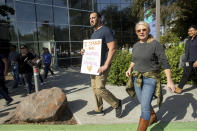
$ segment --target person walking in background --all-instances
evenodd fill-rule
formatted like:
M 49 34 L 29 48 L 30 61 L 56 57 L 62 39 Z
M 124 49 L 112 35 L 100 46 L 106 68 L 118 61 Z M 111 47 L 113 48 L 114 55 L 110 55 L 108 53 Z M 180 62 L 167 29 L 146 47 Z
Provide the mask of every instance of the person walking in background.
M 103 108 L 103 99 L 106 101 L 115 109 L 116 113 L 116 117 L 120 118 L 122 113 L 122 107 L 121 100 L 117 99 L 110 91 L 105 88 L 105 86 L 107 78 L 110 68 L 111 62 L 115 52 L 115 43 L 112 31 L 107 27 L 102 25 L 101 19 L 101 15 L 97 12 L 92 12 L 93 13 L 90 13 L 89 21 L 90 19 L 90 24 L 93 28 L 94 29 L 94 33 L 91 35 L 91 39 L 102 39 L 102 43 L 101 60 L 101 66 L 98 70 L 98 73 L 100 73 L 100 75 L 91 75 L 91 86 L 92 86 L 96 102 L 96 108 L 93 110 L 87 113 L 89 115 L 104 115 Z M 83 48 L 81 51 L 82 56 L 83 55 L 85 51 Z
M 21 53 L 19 55 L 19 72 L 22 76 L 25 82 L 26 89 L 28 94 L 30 94 L 32 91 L 32 83 L 33 69 L 32 67 L 28 62 L 34 59 L 35 57 L 29 52 L 28 51 L 27 47 L 25 45 L 21 45 L 21 48 L 20 46 Z
M 11 71 L 14 79 L 14 84 L 12 88 L 17 88 L 18 86 L 19 78 L 19 74 L 18 70 L 19 70 L 18 66 L 19 54 L 16 50 L 16 46 L 15 45 L 11 45 L 10 47 L 9 60 L 8 58 L 11 67 Z
M 181 80 L 177 87 L 175 89 L 175 93 L 181 94 L 182 92 L 182 90 L 184 86 L 188 80 L 191 73 L 191 72 L 195 72 L 197 78 L 197 26 L 193 25 L 189 27 L 188 32 L 189 38 L 186 42 L 185 49 L 185 56 L 184 65 L 184 69 Z
M 42 55 L 42 57 L 44 65 L 44 79 L 46 79 L 48 75 L 48 71 L 50 71 L 51 75 L 55 75 L 54 74 L 50 67 L 51 65 L 52 56 L 49 51 L 48 48 L 43 48 L 43 52 L 44 51 Z
M 5 76 L 7 76 L 8 70 L 8 62 L 6 58 L 3 54 L 0 54 L 0 94 L 6 101 L 6 105 L 9 105 L 13 100 L 8 94 L 8 89 L 6 88 L 5 81 Z
M 36 54 L 32 48 L 29 49 L 30 54 L 31 52 L 32 54 L 35 58 L 36 60 L 40 59 L 38 55 Z M 38 65 L 39 67 L 39 78 L 41 83 L 39 84 L 43 85 L 43 79 L 40 73 L 41 65 L 42 64 Z
M 138 99 L 141 104 L 141 116 L 139 122 L 137 131 L 146 131 L 147 127 L 156 121 L 156 115 L 151 104 L 152 99 L 155 92 L 158 98 L 159 102 L 158 105 L 162 101 L 161 97 L 160 77 L 158 76 L 160 71 L 160 64 L 164 70 L 165 73 L 167 78 L 167 87 L 171 89 L 172 92 L 174 92 L 174 84 L 171 78 L 171 75 L 170 66 L 166 57 L 165 54 L 163 47 L 158 41 L 154 40 L 154 39 L 150 33 L 150 28 L 149 24 L 143 21 L 140 21 L 140 22 L 136 24 L 136 33 L 139 39 L 139 41 L 133 45 L 133 55 L 131 64 L 126 73 L 127 78 L 132 76 L 133 84 L 136 94 Z

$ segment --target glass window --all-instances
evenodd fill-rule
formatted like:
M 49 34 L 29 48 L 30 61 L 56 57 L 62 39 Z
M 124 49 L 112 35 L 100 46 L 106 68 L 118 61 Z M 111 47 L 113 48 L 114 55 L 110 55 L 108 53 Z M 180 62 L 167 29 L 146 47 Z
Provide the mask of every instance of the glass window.
M 79 26 L 71 26 L 70 31 L 71 37 L 71 41 L 82 41 L 83 40 L 83 36 L 82 31 L 83 31 L 83 27 Z
M 69 3 L 69 8 L 73 8 L 80 9 L 82 8 L 82 5 L 81 0 L 70 0 Z
M 84 27 L 82 31 L 83 37 L 83 39 L 90 39 L 91 34 L 93 33 L 93 29 L 90 27 Z
M 12 22 L 10 25 L 10 30 L 9 28 L 10 32 L 10 40 L 13 41 L 17 41 L 17 30 L 15 24 Z
M 8 10 L 11 10 L 10 13 L 7 13 L 8 15 L 7 19 L 10 20 L 14 20 L 14 16 L 15 12 L 14 7 L 13 0 L 6 0 L 6 7 L 7 5 L 10 9 Z
M 91 13 L 87 12 L 84 12 L 83 10 L 82 15 L 82 19 L 83 25 L 85 25 L 89 26 L 90 25 L 89 22 L 89 14 Z
M 131 0 L 120 0 L 122 4 L 123 3 L 131 4 Z
M 53 17 L 52 6 L 40 5 L 36 5 L 37 17 L 38 22 L 47 23 L 45 22 L 49 23 L 53 23 Z
M 30 2 L 34 3 L 34 0 L 15 0 L 18 1 Z
M 121 0 L 111 0 L 111 3 L 120 3 Z
M 98 3 L 110 3 L 110 0 L 98 0 Z
M 82 1 L 81 5 L 82 3 L 82 9 L 86 10 L 90 10 L 91 12 L 92 8 L 92 0 L 82 0 L 81 3 Z
M 81 21 L 82 17 L 82 12 L 77 10 L 70 10 L 70 24 L 75 25 L 82 25 L 83 23 L 82 19 Z
M 24 21 L 35 22 L 35 8 L 34 4 L 24 3 L 16 1 L 16 16 L 18 21 Z
M 36 24 L 32 23 L 18 22 L 17 21 L 19 39 L 21 41 L 36 41 L 37 39 Z
M 81 50 L 83 46 L 82 42 L 72 42 L 71 45 L 71 54 L 72 58 L 74 56 L 81 56 L 80 50 Z
M 69 9 L 65 8 L 54 7 L 54 18 L 55 24 L 68 24 L 68 10 Z
M 53 0 L 53 4 L 56 6 L 68 7 L 67 6 L 67 0 Z
M 35 2 L 41 4 L 45 4 L 52 5 L 52 0 L 35 0 Z M 53 0 L 55 1 L 57 0 Z
M 132 6 L 129 4 L 121 4 L 121 10 L 125 9 L 126 8 L 130 8 Z
M 55 41 L 69 41 L 69 26 L 64 25 L 60 25 L 58 27 L 56 24 L 55 29 Z
M 54 38 L 54 29 L 52 24 L 46 24 L 42 23 L 44 24 L 38 24 L 38 38 L 40 41 L 44 41 L 53 40 Z
M 0 23 L 0 32 L 1 36 L 0 34 L 0 39 L 9 40 L 9 24 L 7 23 Z
M 5 0 L 0 0 L 0 5 L 5 5 Z
M 58 58 L 63 58 L 70 57 L 70 43 L 68 42 L 56 42 L 56 46 L 57 50 Z

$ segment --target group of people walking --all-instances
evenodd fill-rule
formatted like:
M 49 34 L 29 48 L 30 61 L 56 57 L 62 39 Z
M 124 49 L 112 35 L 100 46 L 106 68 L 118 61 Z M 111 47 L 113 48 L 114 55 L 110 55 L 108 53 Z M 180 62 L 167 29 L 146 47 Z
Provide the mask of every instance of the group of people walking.
M 0 78 L 1 82 L 0 89 L 0 95 L 7 101 L 6 105 L 9 105 L 13 100 L 9 95 L 8 88 L 6 87 L 5 80 L 5 76 L 7 76 L 8 69 L 10 66 L 10 70 L 13 76 L 13 84 L 12 88 L 16 88 L 20 85 L 24 85 L 26 89 L 27 93 L 25 94 L 29 94 L 32 93 L 33 89 L 33 84 L 32 80 L 33 72 L 33 64 L 32 64 L 35 60 L 40 59 L 43 61 L 44 67 L 44 79 L 46 79 L 48 75 L 48 71 L 50 71 L 53 76 L 54 74 L 50 67 L 52 58 L 52 56 L 49 51 L 48 48 L 43 48 L 43 53 L 40 58 L 37 54 L 36 54 L 32 48 L 28 49 L 28 47 L 24 45 L 21 45 L 20 48 L 20 52 L 19 54 L 16 50 L 16 46 L 15 45 L 11 45 L 10 48 L 10 52 L 8 58 L 8 59 L 2 54 L 0 54 Z M 41 85 L 43 85 L 44 80 L 43 79 L 40 73 L 39 72 L 39 77 Z M 41 63 L 40 65 L 36 65 L 40 68 L 41 68 Z
M 197 34 L 197 27 L 193 26 L 189 27 L 188 33 L 190 37 L 186 43 L 186 47 L 185 51 L 186 57 L 184 68 L 183 76 L 180 84 L 176 88 L 172 80 L 170 66 L 167 57 L 166 58 L 164 47 L 156 40 L 153 37 L 150 33 L 150 28 L 149 24 L 143 21 L 137 23 L 135 28 L 139 41 L 134 44 L 132 52 L 132 59 L 129 67 L 125 74 L 131 79 L 130 88 L 133 88 L 133 90 L 137 96 L 137 98 L 141 105 L 141 114 L 138 126 L 137 131 L 146 131 L 147 127 L 158 120 L 151 104 L 154 95 L 158 100 L 158 104 L 161 105 L 162 100 L 162 96 L 160 78 L 160 66 L 164 71 L 167 78 L 167 83 L 166 87 L 175 93 L 181 93 L 183 87 L 186 83 L 192 70 L 197 71 L 197 40 L 196 36 Z M 101 15 L 97 12 L 91 12 L 89 20 L 90 20 L 90 24 L 94 30 L 93 34 L 91 35 L 91 39 L 102 39 L 101 64 L 100 68 L 98 70 L 99 75 L 90 75 L 91 79 L 91 86 L 93 90 L 95 98 L 96 104 L 95 109 L 86 113 L 89 115 L 104 115 L 103 106 L 103 99 L 112 106 L 115 110 L 116 117 L 121 118 L 122 112 L 122 105 L 121 100 L 117 98 L 108 90 L 105 87 L 106 82 L 108 73 L 109 73 L 111 62 L 115 52 L 115 42 L 112 30 L 102 24 L 101 19 Z M 82 56 L 85 52 L 85 50 L 81 49 Z
M 138 37 L 139 41 L 134 44 L 132 51 L 132 59 L 130 65 L 128 69 L 124 74 L 131 79 L 130 88 L 133 88 L 133 90 L 137 96 L 137 98 L 141 105 L 141 114 L 138 126 L 137 131 L 146 131 L 147 127 L 153 123 L 157 120 L 156 114 L 151 104 L 154 94 L 158 100 L 158 104 L 161 105 L 162 99 L 161 86 L 159 74 L 160 74 L 160 66 L 164 70 L 167 80 L 167 87 L 173 92 L 178 93 L 182 93 L 182 88 L 186 83 L 193 69 L 197 73 L 197 27 L 193 26 L 189 27 L 189 32 L 188 30 L 189 38 L 186 44 L 185 53 L 186 57 L 185 62 L 183 76 L 178 86 L 176 88 L 172 80 L 170 66 L 167 57 L 166 58 L 164 47 L 156 40 L 153 37 L 150 33 L 150 25 L 143 21 L 141 21 L 136 24 L 135 30 Z M 121 100 L 113 95 L 110 91 L 105 88 L 107 78 L 110 68 L 111 62 L 115 53 L 116 44 L 112 30 L 106 26 L 102 25 L 101 16 L 98 12 L 91 12 L 89 18 L 90 24 L 94 30 L 93 34 L 91 35 L 91 39 L 102 39 L 101 64 L 98 70 L 99 75 L 90 75 L 91 81 L 91 86 L 93 90 L 96 104 L 94 109 L 86 114 L 91 115 L 105 115 L 103 108 L 103 99 L 108 103 L 115 109 L 115 113 L 117 118 L 121 118 L 122 112 L 122 105 Z M 28 50 L 26 46 L 22 45 L 20 48 L 20 55 L 16 51 L 16 46 L 11 46 L 11 51 L 9 55 L 9 60 L 14 78 L 13 88 L 17 88 L 18 82 L 22 82 L 24 80 L 28 94 L 32 92 L 32 77 L 33 71 L 32 66 L 27 61 L 32 60 L 38 57 L 33 51 L 32 49 Z M 12 101 L 12 97 L 9 97 L 7 88 L 5 86 L 4 76 L 7 74 L 8 68 L 8 64 L 5 57 L 2 55 L 0 55 L 0 78 L 1 84 L 0 93 L 6 100 L 8 105 Z M 42 57 L 44 65 L 44 78 L 47 78 L 48 71 L 50 71 L 52 75 L 54 74 L 50 68 L 51 62 L 52 57 L 47 48 L 44 47 Z M 82 56 L 85 52 L 85 50 L 81 49 Z M 43 81 L 41 74 L 40 76 L 41 83 Z

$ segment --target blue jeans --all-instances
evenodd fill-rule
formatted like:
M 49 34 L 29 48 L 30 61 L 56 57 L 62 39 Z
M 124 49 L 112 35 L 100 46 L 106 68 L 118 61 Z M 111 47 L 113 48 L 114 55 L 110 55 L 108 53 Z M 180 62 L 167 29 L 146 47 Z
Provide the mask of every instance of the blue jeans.
M 32 78 L 33 74 L 31 73 L 24 73 L 26 74 L 21 74 L 23 75 L 26 87 L 27 93 L 30 94 L 32 89 Z
M 17 88 L 18 86 L 19 77 L 18 68 L 18 64 L 11 64 L 11 69 L 14 80 L 14 83 L 13 88 Z
M 138 87 L 136 84 L 136 82 L 137 78 L 134 78 L 134 86 L 136 94 L 138 99 L 141 104 L 141 118 L 143 118 L 145 120 L 150 120 L 150 112 L 151 102 L 155 91 L 156 85 L 156 80 L 152 78 L 143 77 L 142 86 L 143 87 Z
M 50 72 L 53 76 L 54 74 L 50 67 L 50 63 L 44 63 L 44 78 L 46 79 L 48 75 L 48 71 L 50 71 Z

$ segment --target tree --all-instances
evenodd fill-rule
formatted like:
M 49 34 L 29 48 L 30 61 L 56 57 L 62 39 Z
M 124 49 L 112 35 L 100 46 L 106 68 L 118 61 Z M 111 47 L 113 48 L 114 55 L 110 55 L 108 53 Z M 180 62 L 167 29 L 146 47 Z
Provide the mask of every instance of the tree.
M 195 12 L 197 7 L 197 1 L 195 0 L 161 0 L 161 21 L 165 27 L 165 25 L 167 25 L 172 28 L 169 30 L 175 33 L 182 39 L 184 39 L 186 36 L 187 38 L 187 30 L 190 25 L 195 24 L 197 23 L 197 13 Z M 155 14 L 155 0 L 134 0 L 131 9 L 131 14 L 138 17 L 138 19 L 139 19 L 143 20 L 144 18 L 144 12 L 151 9 L 151 10 L 145 17 L 147 17 L 151 15 L 151 14 Z

